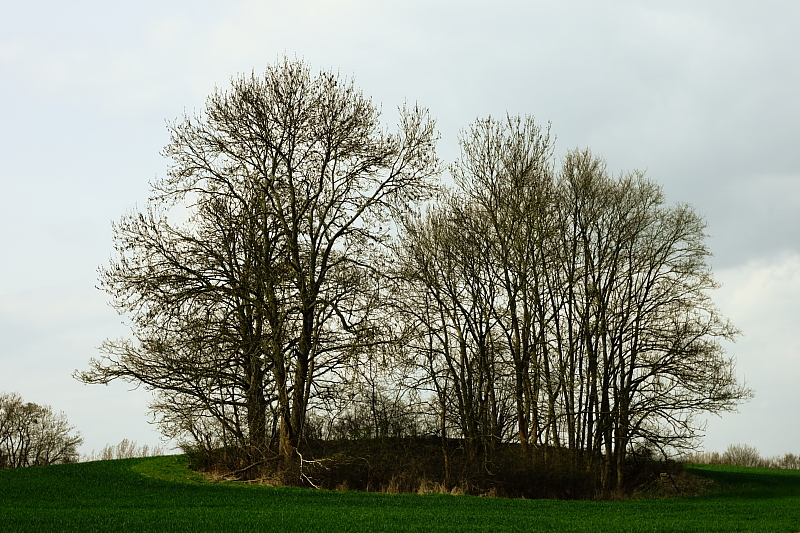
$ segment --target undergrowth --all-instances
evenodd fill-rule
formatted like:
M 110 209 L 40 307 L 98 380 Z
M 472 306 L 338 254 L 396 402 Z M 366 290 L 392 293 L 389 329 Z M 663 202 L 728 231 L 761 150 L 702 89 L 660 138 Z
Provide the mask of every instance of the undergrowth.
M 527 456 L 522 454 L 518 444 L 502 444 L 480 455 L 470 454 L 461 440 L 428 437 L 375 439 L 307 440 L 301 453 L 288 465 L 275 454 L 260 454 L 233 448 L 214 450 L 189 449 L 190 468 L 203 472 L 214 480 L 233 480 L 253 482 L 271 486 L 300 486 L 331 490 L 353 490 L 394 494 L 407 493 L 425 494 L 430 493 L 537 499 L 621 499 L 643 493 L 663 476 L 670 480 L 679 494 L 682 489 L 674 480 L 679 478 L 685 486 L 685 478 L 680 463 L 656 461 L 646 456 L 631 456 L 625 466 L 625 483 L 621 491 L 604 488 L 601 459 L 587 457 L 575 451 L 553 447 L 533 448 Z

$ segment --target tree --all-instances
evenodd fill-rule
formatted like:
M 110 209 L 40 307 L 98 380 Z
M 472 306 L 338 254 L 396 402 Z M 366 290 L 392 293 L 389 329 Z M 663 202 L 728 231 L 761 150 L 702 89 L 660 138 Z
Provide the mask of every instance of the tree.
M 12 468 L 77 462 L 79 456 L 77 449 L 83 441 L 79 433 L 72 433 L 75 427 L 69 426 L 65 413 L 54 413 L 51 407 L 26 402 L 16 393 L 2 393 L 0 397 L 0 468 Z
M 374 338 L 369 318 L 379 275 L 370 258 L 379 252 L 389 235 L 388 218 L 428 195 L 439 166 L 434 151 L 436 135 L 426 109 L 402 106 L 398 133 L 390 134 L 380 129 L 378 109 L 347 80 L 327 71 L 313 77 L 306 64 L 286 59 L 268 67 L 264 75 L 235 78 L 229 91 L 216 90 L 207 100 L 204 114 L 169 125 L 171 138 L 163 153 L 173 161 L 167 177 L 155 183 L 147 211 L 126 216 L 114 229 L 117 254 L 108 268 L 101 269 L 100 280 L 119 312 L 129 316 L 136 341 L 107 341 L 103 346 L 104 357 L 90 362 L 90 369 L 76 376 L 89 384 L 124 379 L 161 392 L 157 407 L 177 429 L 209 417 L 237 442 L 262 450 L 269 446 L 269 417 L 278 427 L 279 454 L 290 459 L 300 442 L 309 401 L 322 380 Z M 188 221 L 178 226 L 167 221 L 167 210 L 177 204 L 188 210 Z
M 502 391 L 497 382 L 500 378 L 497 368 L 499 354 L 497 349 L 495 308 L 498 289 L 491 263 L 486 261 L 487 253 L 486 225 L 458 197 L 446 195 L 439 205 L 428 210 L 425 216 L 407 218 L 398 252 L 403 265 L 402 273 L 409 283 L 404 313 L 416 335 L 410 338 L 410 344 L 436 393 L 443 413 L 448 412 L 465 443 L 467 452 L 473 460 L 489 459 L 494 445 L 502 439 L 502 410 L 498 396 Z M 447 433 L 443 423 L 442 434 Z
M 729 411 L 752 394 L 736 380 L 733 360 L 725 357 L 720 341 L 734 339 L 738 332 L 717 310 L 708 293 L 717 287 L 709 267 L 704 222 L 688 204 L 666 205 L 661 188 L 637 170 L 611 178 L 603 161 L 586 150 L 568 151 L 556 173 L 549 136 L 529 119 L 509 117 L 506 121 L 478 120 L 461 139 L 461 159 L 451 168 L 456 186 L 423 214 L 407 218 L 396 255 L 409 286 L 405 316 L 416 335 L 411 344 L 440 399 L 444 433 L 444 412 L 457 412 L 459 435 L 466 441 L 518 440 L 525 456 L 529 442 L 545 451 L 550 447 L 571 449 L 577 466 L 599 473 L 602 490 L 622 490 L 626 457 L 637 447 L 684 449 L 702 432 L 698 414 Z M 504 400 L 510 391 L 516 413 L 516 432 L 504 432 Z
M 450 168 L 462 196 L 476 206 L 474 213 L 484 220 L 487 250 L 484 255 L 495 274 L 495 281 L 501 294 L 493 311 L 504 346 L 501 350 L 509 360 L 514 381 L 513 393 L 517 418 L 517 435 L 523 454 L 527 454 L 529 442 L 538 440 L 543 431 L 539 414 L 539 371 L 548 374 L 550 361 L 545 355 L 546 344 L 543 335 L 550 318 L 543 296 L 542 278 L 550 267 L 550 241 L 553 231 L 551 202 L 554 191 L 552 158 L 553 144 L 548 127 L 544 130 L 530 117 L 507 116 L 505 121 L 490 118 L 477 121 L 461 135 L 461 158 Z
M 557 342 L 569 363 L 559 384 L 573 412 L 581 413 L 577 424 L 567 427 L 593 456 L 603 453 L 605 489 L 622 490 L 625 457 L 636 442 L 647 446 L 680 448 L 689 445 L 703 428 L 695 422 L 698 413 L 728 411 L 752 395 L 735 377 L 733 360 L 725 357 L 719 340 L 732 340 L 739 332 L 719 314 L 708 292 L 718 287 L 707 263 L 710 253 L 705 243 L 705 221 L 687 204 L 666 206 L 661 188 L 638 172 L 625 173 L 614 179 L 607 175 L 604 162 L 587 151 L 574 150 L 563 159 L 559 187 L 564 236 L 562 240 L 566 268 L 560 283 L 569 288 L 570 300 L 559 305 L 566 328 L 573 327 L 570 342 Z
M 455 424 L 473 456 L 480 452 L 487 459 L 496 443 L 510 438 L 510 427 L 517 426 L 516 438 L 527 457 L 532 415 L 537 428 L 537 388 L 542 384 L 534 376 L 548 361 L 542 355 L 541 332 L 546 319 L 537 285 L 548 254 L 542 240 L 548 231 L 548 217 L 552 183 L 552 147 L 548 131 L 542 131 L 531 117 L 507 117 L 506 121 L 478 120 L 460 136 L 461 158 L 450 167 L 456 186 L 453 191 L 440 195 L 440 201 L 425 214 L 407 218 L 397 255 L 410 285 L 406 314 L 421 334 L 413 345 L 438 396 L 442 411 L 455 414 Z

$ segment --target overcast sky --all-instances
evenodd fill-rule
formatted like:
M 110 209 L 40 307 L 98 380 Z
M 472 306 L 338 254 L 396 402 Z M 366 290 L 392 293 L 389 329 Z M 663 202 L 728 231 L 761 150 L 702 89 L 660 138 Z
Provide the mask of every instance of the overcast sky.
M 441 134 L 439 155 L 448 162 L 457 156 L 457 133 L 478 117 L 530 114 L 542 123 L 552 122 L 557 154 L 579 145 L 603 155 L 614 172 L 638 168 L 663 185 L 670 202 L 689 202 L 707 218 L 715 275 L 725 285 L 713 296 L 721 309 L 745 334 L 729 350 L 756 397 L 736 413 L 710 418 L 705 449 L 722 451 L 731 443 L 748 443 L 767 455 L 800 453 L 800 234 L 800 1 L 674 1 L 669 2 L 581 1 L 310 1 L 74 2 L 0 0 L 0 392 L 18 392 L 27 400 L 61 409 L 85 437 L 83 453 L 126 438 L 153 445 L 160 437 L 147 418 L 148 393 L 125 385 L 85 386 L 69 377 L 75 369 L 84 369 L 104 338 L 128 334 L 96 284 L 96 268 L 108 261 L 112 248 L 110 222 L 147 201 L 149 181 L 164 175 L 167 163 L 158 153 L 168 139 L 164 122 L 201 108 L 214 86 L 226 87 L 232 75 L 262 70 L 282 55 L 304 59 L 316 69 L 337 69 L 383 107 L 386 122 L 393 122 L 395 108 L 405 100 L 429 107 Z

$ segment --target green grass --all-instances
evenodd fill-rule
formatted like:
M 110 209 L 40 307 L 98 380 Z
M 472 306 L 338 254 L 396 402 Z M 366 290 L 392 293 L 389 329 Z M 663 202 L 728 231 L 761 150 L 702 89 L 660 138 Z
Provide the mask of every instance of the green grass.
M 513 500 L 441 495 L 394 495 L 203 483 L 201 477 L 187 470 L 181 456 L 111 461 L 0 471 L 0 531 L 26 532 L 75 531 L 261 532 L 266 531 L 295 532 L 419 531 L 632 532 L 800 532 L 800 472 L 730 467 L 693 466 L 692 471 L 717 481 L 721 489 L 701 496 L 660 500 L 603 502 L 536 500 Z

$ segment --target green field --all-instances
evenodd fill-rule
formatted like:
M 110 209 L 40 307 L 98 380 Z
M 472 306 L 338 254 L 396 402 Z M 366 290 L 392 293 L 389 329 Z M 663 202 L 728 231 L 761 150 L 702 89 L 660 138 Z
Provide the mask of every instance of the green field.
M 409 531 L 652 532 L 800 532 L 800 471 L 710 466 L 694 466 L 691 471 L 716 480 L 720 489 L 700 496 L 657 500 L 603 501 L 514 500 L 442 495 L 398 495 L 200 483 L 198 476 L 185 469 L 182 456 L 97 462 L 0 471 L 0 531 L 29 532 L 66 531 L 157 531 L 180 532 L 330 531 L 337 532 Z

